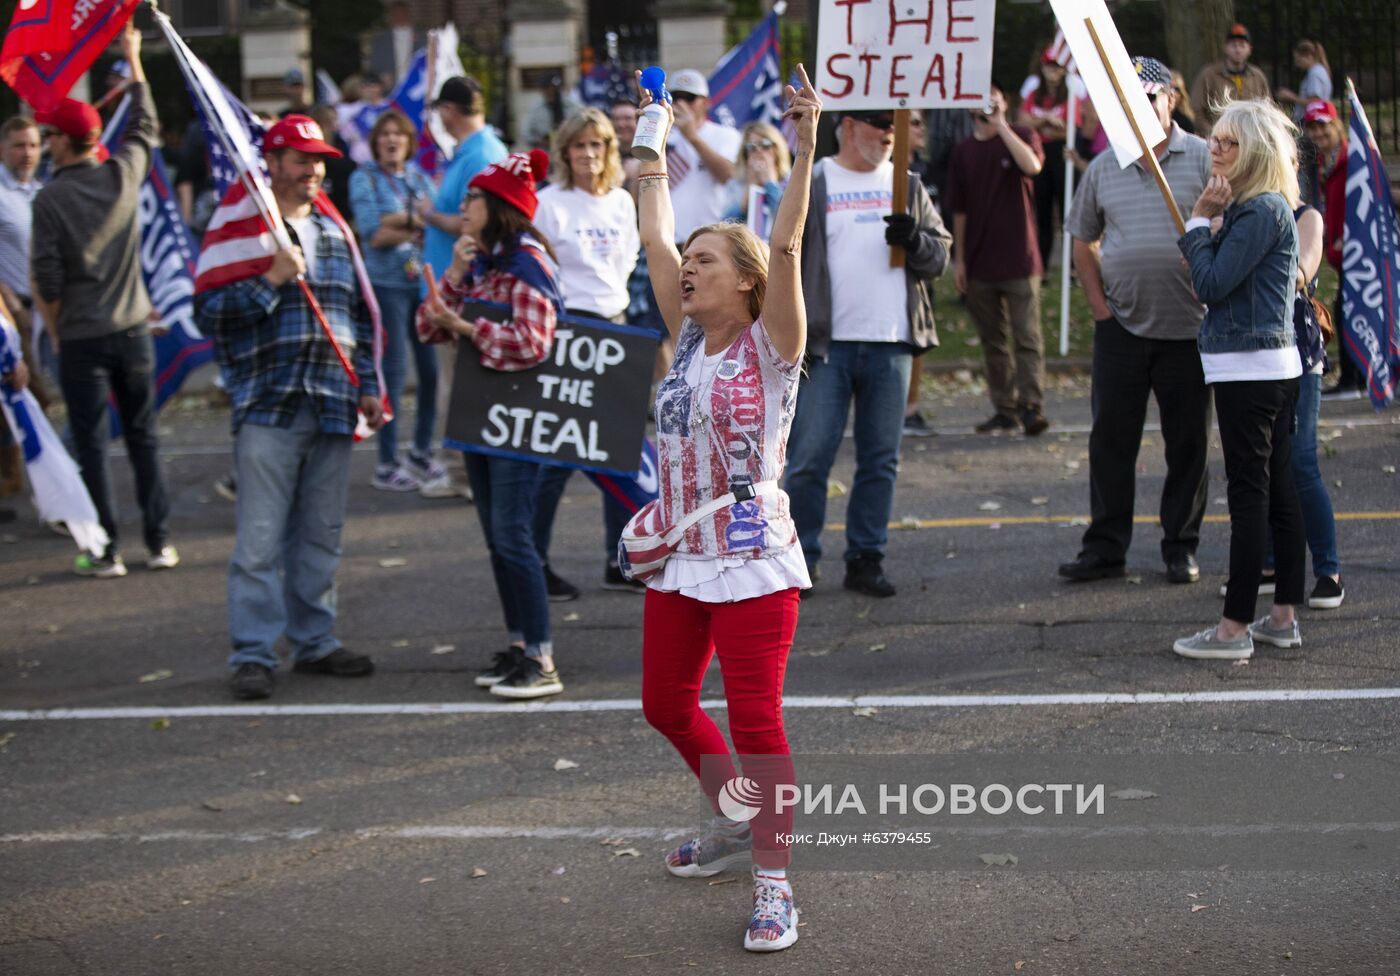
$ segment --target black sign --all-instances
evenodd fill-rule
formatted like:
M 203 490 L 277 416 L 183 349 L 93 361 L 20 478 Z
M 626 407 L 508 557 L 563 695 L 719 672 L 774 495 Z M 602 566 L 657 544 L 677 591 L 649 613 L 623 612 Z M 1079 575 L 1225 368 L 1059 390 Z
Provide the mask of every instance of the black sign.
M 483 368 L 479 352 L 470 340 L 459 341 L 445 437 L 445 446 L 466 451 L 629 476 L 637 474 L 640 464 L 658 335 L 649 330 L 614 324 L 600 319 L 559 315 L 551 352 L 539 366 L 514 373 Z M 478 317 L 505 322 L 512 314 L 508 305 L 470 301 L 460 314 L 469 321 Z

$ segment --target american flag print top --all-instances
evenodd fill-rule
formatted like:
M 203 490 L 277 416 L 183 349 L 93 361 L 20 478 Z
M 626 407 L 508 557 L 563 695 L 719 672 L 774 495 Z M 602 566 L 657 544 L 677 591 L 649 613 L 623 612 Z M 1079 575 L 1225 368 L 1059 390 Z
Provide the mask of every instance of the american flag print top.
M 686 379 L 697 357 L 704 359 L 704 333 L 688 317 L 682 326 L 673 365 L 659 386 L 655 406 L 657 437 L 659 496 L 634 516 L 636 525 L 675 526 L 686 514 L 731 491 L 733 485 L 780 481 L 786 462 L 787 440 L 793 420 L 801 371 L 800 364 L 786 363 L 775 348 L 760 317 L 732 343 L 713 371 L 701 370 L 701 382 L 695 386 Z M 734 504 L 692 525 L 675 548 L 679 558 L 762 557 L 780 554 L 796 543 L 797 537 L 786 494 L 781 491 Z

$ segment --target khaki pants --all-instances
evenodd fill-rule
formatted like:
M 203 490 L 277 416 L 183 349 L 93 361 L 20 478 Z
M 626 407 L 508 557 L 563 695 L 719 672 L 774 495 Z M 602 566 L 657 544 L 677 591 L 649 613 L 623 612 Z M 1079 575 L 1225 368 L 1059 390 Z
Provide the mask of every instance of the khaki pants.
M 1013 418 L 1024 408 L 1041 412 L 1043 405 L 1044 357 L 1040 317 L 1040 282 L 1038 277 L 994 281 L 968 280 L 965 306 L 976 324 L 983 351 L 990 399 L 998 413 Z

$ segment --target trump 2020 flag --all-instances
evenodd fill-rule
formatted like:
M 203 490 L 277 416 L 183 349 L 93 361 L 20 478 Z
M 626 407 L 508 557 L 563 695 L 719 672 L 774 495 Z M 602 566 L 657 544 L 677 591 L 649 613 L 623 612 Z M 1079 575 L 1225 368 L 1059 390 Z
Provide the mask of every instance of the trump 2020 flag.
M 783 113 L 783 91 L 780 63 L 778 21 L 786 5 L 780 0 L 743 43 L 729 51 L 720 61 L 708 81 L 710 92 L 710 116 L 715 122 L 738 128 L 756 120 L 776 125 Z
M 1372 403 L 1379 410 L 1395 398 L 1396 373 L 1400 366 L 1400 324 L 1396 323 L 1400 305 L 1400 232 L 1385 166 L 1363 108 L 1352 86 L 1348 81 L 1350 108 L 1346 194 L 1346 213 L 1342 262 L 1341 343 L 1365 375 Z
M 19 0 L 0 52 L 0 76 L 26 101 L 38 111 L 47 111 L 61 102 L 131 17 L 139 0 Z
M 0 407 L 10 428 L 20 443 L 35 506 L 44 522 L 64 522 L 80 549 L 98 555 L 105 551 L 109 539 L 101 524 L 76 464 L 67 453 L 31 392 L 0 381 Z M 20 335 L 0 304 L 0 375 L 8 375 L 15 370 L 21 358 Z
M 141 238 L 140 261 L 145 286 L 165 332 L 154 339 L 156 359 L 156 403 L 157 409 L 178 390 L 190 372 L 213 359 L 213 343 L 196 328 L 193 310 L 195 249 L 183 219 L 161 154 L 153 152 L 150 172 L 140 190 L 138 206 Z M 101 139 L 112 154 L 120 147 L 130 109 L 130 96 L 125 97 L 108 123 Z

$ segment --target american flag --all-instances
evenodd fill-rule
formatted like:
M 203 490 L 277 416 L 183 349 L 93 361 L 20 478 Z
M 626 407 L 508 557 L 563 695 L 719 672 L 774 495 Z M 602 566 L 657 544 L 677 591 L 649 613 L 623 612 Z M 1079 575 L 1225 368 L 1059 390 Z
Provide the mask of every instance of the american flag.
M 1066 40 L 1062 29 L 1057 25 L 1056 34 L 1049 48 L 1049 52 L 1055 61 L 1066 69 L 1067 73 L 1071 75 L 1078 75 L 1077 67 L 1069 46 Z
M 156 20 L 175 54 L 192 93 L 208 149 L 211 178 L 220 201 L 206 232 L 196 268 L 196 292 L 251 278 L 266 271 L 278 250 L 292 245 L 269 185 L 266 166 L 260 148 L 266 131 L 261 121 L 231 93 L 187 47 L 165 15 L 157 14 Z M 315 201 L 316 209 L 336 223 L 348 243 L 356 276 L 373 325 L 373 359 L 387 417 L 392 417 L 381 370 L 385 336 L 379 309 L 355 235 L 323 190 Z M 368 429 L 362 422 L 356 438 Z

